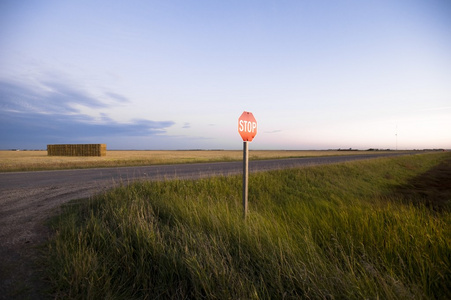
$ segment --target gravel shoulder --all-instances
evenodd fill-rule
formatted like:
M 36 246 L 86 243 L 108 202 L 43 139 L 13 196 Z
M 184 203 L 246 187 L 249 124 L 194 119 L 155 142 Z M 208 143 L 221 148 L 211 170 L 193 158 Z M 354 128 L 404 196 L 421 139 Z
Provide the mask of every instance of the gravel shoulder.
M 0 241 L 1 245 L 0 252 L 0 299 L 42 299 L 46 288 L 44 279 L 40 271 L 41 267 L 37 265 L 38 257 L 40 253 L 40 247 L 50 236 L 49 230 L 44 223 L 50 216 L 57 213 L 61 205 L 74 199 L 87 198 L 105 189 L 112 187 L 113 183 L 104 182 L 101 184 L 97 182 L 93 184 L 85 184 L 81 186 L 77 184 L 61 186 L 50 186 L 6 189 L 0 190 Z

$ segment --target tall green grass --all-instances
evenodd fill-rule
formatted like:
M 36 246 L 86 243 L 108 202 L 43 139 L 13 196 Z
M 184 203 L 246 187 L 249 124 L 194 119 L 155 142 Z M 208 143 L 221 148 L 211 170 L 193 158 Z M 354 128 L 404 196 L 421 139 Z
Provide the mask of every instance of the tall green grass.
M 243 220 L 241 202 L 241 178 L 236 176 L 194 180 L 180 180 L 161 182 L 141 182 L 118 188 L 88 200 L 80 201 L 69 206 L 54 221 L 55 236 L 49 245 L 48 258 L 49 277 L 54 289 L 53 294 L 56 298 L 161 299 L 207 298 L 212 299 L 255 299 L 332 298 L 351 299 L 374 298 L 390 299 L 409 298 L 451 298 L 451 214 L 449 210 L 434 211 L 416 201 L 409 205 L 409 199 L 396 192 L 396 187 L 407 184 L 410 180 L 449 158 L 449 154 L 429 154 L 404 157 L 379 159 L 326 166 L 295 169 L 251 174 L 249 185 L 249 201 L 250 209 L 247 220 Z

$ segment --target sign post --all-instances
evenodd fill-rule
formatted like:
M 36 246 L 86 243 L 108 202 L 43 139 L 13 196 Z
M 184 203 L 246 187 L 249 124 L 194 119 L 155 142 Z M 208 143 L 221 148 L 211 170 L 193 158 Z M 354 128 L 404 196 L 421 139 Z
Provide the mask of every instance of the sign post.
M 238 120 L 238 131 L 243 140 L 243 217 L 246 218 L 248 207 L 248 142 L 251 142 L 257 133 L 257 122 L 252 113 L 244 111 Z
M 242 194 L 243 210 L 243 217 L 246 218 L 248 207 L 248 142 L 244 140 L 243 145 L 243 190 Z

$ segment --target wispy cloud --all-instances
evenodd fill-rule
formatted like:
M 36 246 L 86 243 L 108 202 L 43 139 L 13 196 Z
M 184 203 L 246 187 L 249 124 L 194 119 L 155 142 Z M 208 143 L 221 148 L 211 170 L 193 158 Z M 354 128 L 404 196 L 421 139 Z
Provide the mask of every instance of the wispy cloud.
M 182 128 L 184 129 L 188 129 L 192 127 L 191 126 L 190 123 L 186 122 L 185 122 Z
M 174 121 L 156 121 L 140 119 L 131 120 L 125 123 L 118 122 L 110 118 L 107 114 L 100 112 L 101 118 L 94 118 L 82 113 L 74 107 L 74 103 L 80 105 L 94 109 L 99 110 L 113 106 L 118 102 L 128 102 L 127 98 L 113 93 L 105 93 L 114 99 L 116 103 L 106 103 L 98 100 L 84 92 L 73 89 L 60 82 L 44 82 L 46 90 L 38 90 L 28 86 L 10 82 L 0 81 L 0 118 L 1 138 L 0 147 L 4 148 L 24 140 L 42 144 L 58 142 L 71 142 L 83 140 L 87 141 L 93 138 L 121 136 L 147 136 L 164 134 L 168 128 L 174 125 Z
M 87 107 L 96 108 L 105 108 L 109 106 L 108 104 L 100 101 L 87 94 L 82 91 L 78 91 L 62 83 L 49 81 L 41 83 L 44 88 L 36 88 L 23 84 L 11 82 L 0 81 L 0 109 L 3 111 L 7 110 L 25 113 L 65 114 L 78 113 L 77 109 L 72 106 L 75 104 L 80 104 Z
M 110 92 L 106 92 L 105 95 L 109 97 L 109 98 L 114 100 L 120 103 L 129 103 L 130 101 L 129 99 L 124 96 L 114 93 Z
M 272 131 L 266 131 L 263 133 L 272 134 L 279 133 L 283 131 L 281 130 L 274 130 Z

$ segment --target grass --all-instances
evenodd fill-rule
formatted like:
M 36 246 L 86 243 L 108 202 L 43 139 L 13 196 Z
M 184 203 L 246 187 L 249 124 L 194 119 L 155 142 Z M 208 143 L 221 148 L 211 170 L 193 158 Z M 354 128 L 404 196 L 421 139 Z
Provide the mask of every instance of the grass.
M 331 165 L 251 174 L 249 185 L 249 214 L 245 221 L 242 217 L 240 176 L 220 177 L 197 180 L 179 180 L 160 182 L 142 182 L 120 187 L 92 198 L 71 203 L 52 223 L 55 234 L 48 247 L 47 269 L 55 298 L 118 299 L 262 299 L 335 298 L 346 299 L 379 298 L 383 299 L 426 298 L 450 299 L 451 295 L 451 189 L 431 192 L 445 197 L 438 206 L 424 204 L 422 200 L 430 198 L 431 194 L 405 192 L 408 186 L 430 191 L 430 187 L 420 187 L 415 183 L 425 176 L 430 180 L 438 176 L 430 171 L 445 164 L 451 167 L 451 158 L 448 152 L 404 157 L 388 158 Z
M 108 150 L 106 156 L 100 157 L 78 157 L 56 156 L 47 156 L 47 151 L 0 151 L 0 172 L 23 171 L 53 170 L 64 169 L 135 166 L 182 163 L 192 163 L 242 160 L 242 150 L 230 151 L 127 151 L 114 151 Z M 353 155 L 366 154 L 369 152 L 363 151 L 258 151 L 252 150 L 250 153 L 250 160 L 262 159 L 317 156 L 346 155 Z M 385 151 L 379 151 L 376 153 L 382 153 Z

